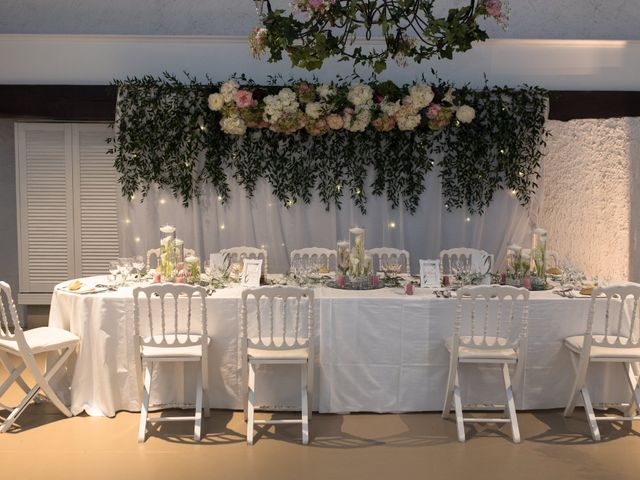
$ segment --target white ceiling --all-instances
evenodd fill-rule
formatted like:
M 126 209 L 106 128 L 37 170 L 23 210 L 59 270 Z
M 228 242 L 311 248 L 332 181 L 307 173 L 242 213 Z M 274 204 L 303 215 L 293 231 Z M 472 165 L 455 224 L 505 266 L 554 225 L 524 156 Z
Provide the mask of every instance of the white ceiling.
M 111 34 L 180 35 L 246 35 L 257 21 L 252 0 L 26 0 L 0 0 L 0 33 Z M 603 39 L 620 39 L 629 40 L 640 39 L 640 0 L 510 0 L 511 11 L 509 28 L 505 33 L 491 21 L 483 22 L 492 38 Z M 440 11 L 465 3 L 461 0 L 435 0 Z M 286 6 L 289 0 L 271 0 L 274 6 Z

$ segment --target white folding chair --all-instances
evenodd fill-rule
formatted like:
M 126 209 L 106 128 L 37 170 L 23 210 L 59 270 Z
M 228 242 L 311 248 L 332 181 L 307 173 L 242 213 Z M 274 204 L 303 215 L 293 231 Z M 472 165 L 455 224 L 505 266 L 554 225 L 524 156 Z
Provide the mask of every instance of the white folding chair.
M 637 410 L 640 406 L 640 391 L 638 375 L 634 369 L 634 362 L 640 361 L 640 327 L 637 314 L 638 302 L 640 298 L 640 284 L 628 283 L 594 288 L 592 293 L 585 334 L 565 338 L 564 344 L 570 350 L 576 377 L 567 406 L 563 414 L 567 417 L 572 415 L 580 394 L 582 397 L 593 440 L 597 442 L 601 439 L 597 421 L 627 421 L 640 420 Z M 629 403 L 606 403 L 607 408 L 616 406 L 626 409 L 626 415 L 595 416 L 594 405 L 587 387 L 587 371 L 590 362 L 599 363 L 620 363 L 632 393 Z
M 153 422 L 194 421 L 194 440 L 200 442 L 204 396 L 204 414 L 209 417 L 209 404 L 207 351 L 210 340 L 207 333 L 206 298 L 206 291 L 203 287 L 177 284 L 164 284 L 135 288 L 133 292 L 134 298 L 134 315 L 136 348 L 139 353 L 136 357 L 138 372 L 142 373 L 144 363 L 144 380 L 141 386 L 141 408 L 138 441 L 144 443 L 147 423 Z M 198 366 L 195 415 L 191 417 L 180 416 L 174 417 L 149 417 L 149 404 L 153 365 L 162 362 L 185 363 L 194 363 Z M 192 316 L 199 317 L 192 321 Z
M 67 417 L 71 417 L 72 413 L 62 401 L 52 387 L 51 383 L 55 375 L 67 360 L 79 342 L 79 337 L 66 330 L 50 327 L 44 327 L 23 331 L 20 325 L 18 315 L 12 297 L 10 286 L 4 282 L 0 282 L 0 361 L 9 374 L 8 378 L 0 385 L 0 399 L 15 381 L 26 395 L 17 407 L 9 407 L 0 403 L 0 409 L 11 411 L 0 427 L 0 433 L 7 432 L 38 392 L 42 390 L 50 401 Z M 51 367 L 42 373 L 35 360 L 35 354 L 56 352 L 60 354 Z M 35 379 L 35 384 L 31 389 L 21 376 L 26 369 Z M 17 358 L 21 361 L 17 367 L 13 366 L 12 358 Z
M 458 438 L 461 443 L 465 441 L 465 423 L 510 423 L 514 443 L 521 442 L 516 414 L 514 394 L 508 365 L 515 365 L 515 377 L 517 387 L 521 384 L 526 352 L 527 325 L 529 292 L 525 288 L 493 285 L 460 288 L 457 292 L 459 298 L 453 336 L 445 340 L 445 344 L 450 353 L 450 364 L 447 388 L 442 414 L 443 418 L 448 418 L 453 400 L 456 417 Z M 472 363 L 501 365 L 506 401 L 504 405 L 475 405 L 472 409 L 504 409 L 504 416 L 500 418 L 478 418 L 464 417 L 459 380 L 459 365 Z
M 313 367 L 314 363 L 313 342 L 313 290 L 293 287 L 262 287 L 242 291 L 242 356 L 243 378 L 243 403 L 247 425 L 247 443 L 252 446 L 254 437 L 254 425 L 273 424 L 302 424 L 302 443 L 309 444 L 309 420 L 312 414 Z M 297 364 L 301 366 L 301 418 L 281 420 L 255 420 L 256 364 Z
M 328 272 L 335 272 L 337 265 L 337 254 L 336 250 L 317 247 L 311 247 L 307 248 L 297 249 L 291 251 L 290 256 L 290 264 L 292 268 L 298 259 L 302 260 L 313 261 L 325 267 Z
M 268 255 L 267 250 L 253 247 L 242 246 L 219 250 L 221 254 L 229 256 L 229 261 L 232 263 L 237 262 L 241 262 L 243 258 L 250 258 L 261 259 L 263 260 L 262 269 L 262 277 L 266 280 L 268 272 Z
M 456 268 L 464 267 L 473 271 L 484 272 L 488 272 L 493 268 L 494 256 L 483 250 L 468 248 L 453 248 L 440 251 L 440 261 L 441 271 L 443 276 L 450 276 Z
M 402 268 L 400 273 L 405 273 L 410 275 L 410 253 L 406 250 L 387 247 L 380 247 L 366 250 L 364 254 L 371 256 L 373 261 L 375 271 L 382 271 L 389 262 L 394 261 L 400 264 Z

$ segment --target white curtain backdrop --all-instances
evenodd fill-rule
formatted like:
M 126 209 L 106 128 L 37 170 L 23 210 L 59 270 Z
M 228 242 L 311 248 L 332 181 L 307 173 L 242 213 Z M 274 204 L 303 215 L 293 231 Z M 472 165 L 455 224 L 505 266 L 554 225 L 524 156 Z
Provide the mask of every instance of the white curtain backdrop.
M 122 251 L 124 255 L 144 255 L 149 248 L 158 248 L 160 236 L 159 227 L 166 224 L 176 225 L 178 238 L 185 240 L 185 248 L 193 248 L 203 262 L 210 254 L 224 248 L 243 245 L 261 247 L 268 250 L 269 273 L 283 273 L 289 269 L 289 253 L 294 249 L 313 246 L 335 248 L 337 241 L 348 238 L 349 227 L 358 226 L 366 229 L 366 248 L 386 246 L 406 249 L 411 253 L 411 271 L 419 272 L 419 259 L 436 259 L 441 249 L 457 247 L 479 248 L 495 255 L 496 265 L 503 265 L 507 245 L 514 242 L 526 247 L 530 245 L 530 234 L 537 215 L 538 201 L 535 197 L 527 208 L 520 206 L 516 198 L 507 191 L 499 191 L 483 215 L 471 215 L 465 210 L 446 211 L 441 193 L 440 180 L 435 169 L 429 174 L 418 210 L 413 216 L 401 208 L 393 210 L 384 197 L 376 197 L 368 192 L 367 214 L 363 215 L 351 202 L 346 191 L 341 211 L 333 207 L 328 212 L 317 198 L 310 205 L 298 204 L 286 209 L 271 193 L 267 183 L 258 184 L 253 199 L 247 199 L 243 188 L 230 179 L 231 200 L 223 206 L 211 189 L 204 191 L 200 200 L 185 208 L 168 192 L 152 189 L 142 203 L 139 194 L 130 202 L 123 198 L 120 203 L 120 211 L 123 224 Z M 541 187 L 536 196 L 540 198 Z

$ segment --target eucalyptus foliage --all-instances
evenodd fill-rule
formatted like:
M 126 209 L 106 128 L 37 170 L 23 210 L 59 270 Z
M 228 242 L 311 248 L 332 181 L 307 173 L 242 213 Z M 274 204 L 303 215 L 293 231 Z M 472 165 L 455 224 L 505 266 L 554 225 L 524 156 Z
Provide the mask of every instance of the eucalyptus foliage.
M 310 203 L 315 193 L 328 210 L 333 203 L 339 209 L 346 195 L 365 214 L 368 194 L 384 195 L 394 209 L 401 205 L 410 213 L 416 212 L 428 175 L 438 174 L 442 183 L 442 194 L 448 209 L 465 208 L 471 213 L 482 213 L 499 190 L 508 189 L 514 192 L 522 204 L 527 204 L 537 185 L 545 139 L 548 133 L 545 127 L 546 92 L 542 88 L 527 86 L 516 88 L 486 86 L 478 91 L 466 87 L 456 90 L 456 97 L 476 110 L 476 117 L 472 123 L 453 122 L 445 128 L 432 130 L 423 125 L 412 131 L 377 132 L 370 127 L 362 133 L 338 130 L 319 136 L 310 136 L 304 129 L 291 134 L 274 132 L 268 129 L 250 129 L 242 136 L 228 135 L 220 130 L 221 113 L 208 110 L 207 95 L 218 91 L 220 83 L 200 83 L 191 77 L 185 84 L 169 74 L 161 78 L 145 77 L 115 81 L 119 91 L 114 137 L 108 140 L 116 157 L 115 166 L 120 175 L 123 195 L 130 197 L 139 191 L 144 197 L 153 184 L 169 191 L 186 206 L 199 197 L 205 184 L 211 184 L 223 203 L 230 200 L 229 182 L 237 181 L 251 198 L 260 179 L 268 182 L 274 195 L 288 208 L 298 202 Z M 451 86 L 440 81 L 433 89 L 445 93 Z M 262 87 L 266 92 L 277 92 L 280 87 L 269 85 Z M 369 171 L 374 173 L 372 183 L 366 182 Z

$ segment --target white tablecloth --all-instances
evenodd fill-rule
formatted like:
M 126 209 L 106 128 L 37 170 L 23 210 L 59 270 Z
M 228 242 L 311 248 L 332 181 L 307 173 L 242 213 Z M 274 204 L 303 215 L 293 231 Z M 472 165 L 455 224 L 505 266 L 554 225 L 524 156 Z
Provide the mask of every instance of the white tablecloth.
M 401 289 L 384 289 L 362 292 L 317 288 L 315 304 L 316 368 L 314 392 L 314 408 L 321 412 L 395 412 L 441 410 L 448 369 L 448 354 L 442 339 L 451 335 L 457 300 L 437 298 L 429 291 L 416 290 L 416 296 L 406 296 Z M 122 288 L 117 291 L 80 295 L 57 289 L 53 294 L 49 325 L 67 329 L 80 336 L 81 342 L 75 363 L 67 375 L 72 413 L 113 416 L 117 410 L 139 411 L 139 404 L 133 345 L 133 301 L 131 288 Z M 532 292 L 529 307 L 529 339 L 523 391 L 517 395 L 517 407 L 525 409 L 557 408 L 565 406 L 574 376 L 569 353 L 562 343 L 565 336 L 584 334 L 589 298 L 561 298 L 549 292 Z M 240 314 L 240 287 L 219 290 L 207 298 L 208 328 L 212 341 L 209 353 L 211 407 L 241 409 L 241 366 L 239 352 Z M 267 408 L 299 408 L 299 375 L 297 366 L 260 366 L 256 389 L 257 403 Z M 154 373 L 151 403 L 157 407 L 193 405 L 195 390 L 195 372 L 190 365 L 184 370 L 171 365 L 164 365 Z M 463 401 L 470 403 L 504 402 L 501 378 L 496 367 L 463 366 L 461 374 Z M 596 365 L 590 368 L 590 387 L 594 402 L 629 400 L 621 369 Z M 92 278 L 84 283 L 101 282 L 102 278 Z M 62 392 L 65 386 L 64 378 L 58 385 Z

